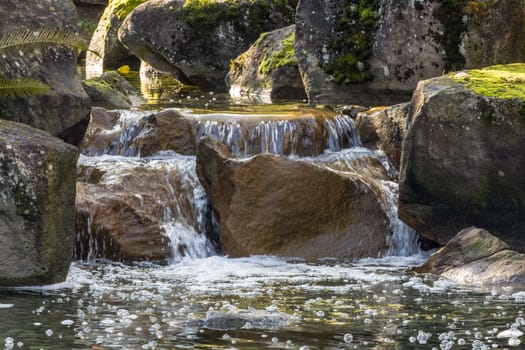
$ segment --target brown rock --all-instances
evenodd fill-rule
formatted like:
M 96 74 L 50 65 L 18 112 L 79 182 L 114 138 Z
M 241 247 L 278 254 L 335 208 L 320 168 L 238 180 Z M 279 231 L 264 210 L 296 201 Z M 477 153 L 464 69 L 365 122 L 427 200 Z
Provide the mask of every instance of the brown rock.
M 367 112 L 358 114 L 356 120 L 356 128 L 364 145 L 373 149 L 378 149 L 385 153 L 397 169 L 399 169 L 401 156 L 401 146 L 406 133 L 406 127 L 409 103 L 405 103 L 384 108 L 373 109 Z
M 79 179 L 77 183 L 77 231 L 79 235 L 77 242 L 77 257 L 82 259 L 99 257 L 119 261 L 162 260 L 187 256 L 199 257 L 208 255 L 214 251 L 206 236 L 208 217 L 204 191 L 198 182 L 193 166 L 195 160 L 187 158 L 148 160 L 142 160 L 82 157 L 79 163 Z
M 234 160 L 224 145 L 211 138 L 206 138 L 199 143 L 197 170 L 202 183 L 209 195 L 220 226 L 222 247 L 225 254 L 232 256 L 242 256 L 258 254 L 272 254 L 312 259 L 324 257 L 349 258 L 376 256 L 387 250 L 386 239 L 389 233 L 388 220 L 379 203 L 378 197 L 379 189 L 358 174 L 334 171 L 320 165 L 269 155 L 261 155 L 245 160 Z

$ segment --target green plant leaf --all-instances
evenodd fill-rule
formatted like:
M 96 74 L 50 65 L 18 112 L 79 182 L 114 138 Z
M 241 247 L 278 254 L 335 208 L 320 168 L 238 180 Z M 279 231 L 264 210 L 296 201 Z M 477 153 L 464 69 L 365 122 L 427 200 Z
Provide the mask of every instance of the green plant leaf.
M 6 50 L 17 47 L 31 45 L 40 45 L 47 44 L 77 48 L 85 51 L 88 47 L 87 41 L 78 35 L 62 28 L 45 28 L 41 29 L 33 29 L 17 32 L 0 34 L 0 51 Z
M 37 79 L 26 78 L 16 79 L 17 80 L 5 79 L 0 77 L 0 100 L 11 99 L 18 97 L 26 97 L 47 92 L 52 88 L 50 86 Z

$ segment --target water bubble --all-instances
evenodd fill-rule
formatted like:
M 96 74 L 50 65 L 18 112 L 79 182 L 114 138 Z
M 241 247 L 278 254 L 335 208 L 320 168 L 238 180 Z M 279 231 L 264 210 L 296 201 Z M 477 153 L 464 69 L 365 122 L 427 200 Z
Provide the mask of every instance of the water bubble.
M 463 338 L 459 338 L 461 339 L 458 339 L 457 343 L 459 344 L 457 345 L 465 345 L 466 342 L 465 341 Z
M 277 343 L 278 342 L 278 338 L 276 337 L 272 337 L 271 341 L 274 343 Z
M 228 334 L 223 334 L 222 339 L 225 340 L 229 340 L 230 339 L 230 335 Z
M 520 339 L 515 337 L 511 337 L 513 338 L 509 338 L 508 342 L 509 346 L 519 346 L 521 343 Z
M 45 332 L 45 334 L 49 337 L 53 335 L 53 331 L 51 329 L 47 329 Z
M 69 319 L 68 319 L 61 321 L 62 326 L 63 325 L 70 326 L 74 324 L 74 321 Z
M 348 344 L 352 342 L 353 340 L 353 335 L 349 333 L 345 333 L 347 334 L 344 334 L 343 338 L 344 342 Z
M 320 311 L 322 310 L 316 312 L 316 316 L 320 317 L 324 317 L 325 315 L 324 311 Z

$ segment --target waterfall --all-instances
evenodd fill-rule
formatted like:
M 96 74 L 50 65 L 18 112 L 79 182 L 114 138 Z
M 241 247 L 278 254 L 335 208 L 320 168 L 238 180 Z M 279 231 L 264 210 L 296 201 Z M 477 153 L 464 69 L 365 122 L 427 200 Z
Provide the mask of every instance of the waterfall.
M 285 115 L 261 115 L 216 113 L 210 114 L 195 114 L 182 110 L 176 110 L 191 124 L 188 132 L 194 135 L 194 147 L 205 136 L 214 136 L 223 142 L 235 156 L 249 156 L 261 153 L 269 153 L 279 155 L 312 156 L 322 154 L 325 150 L 338 151 L 344 148 L 362 146 L 353 120 L 350 116 L 338 115 L 319 117 L 308 115 L 301 117 Z M 91 131 L 92 135 L 88 135 L 89 143 L 82 145 L 81 153 L 88 156 L 113 155 L 120 155 L 130 157 L 140 156 L 144 136 L 156 125 L 151 121 L 156 116 L 154 111 L 139 111 L 117 110 L 118 117 L 112 129 L 102 129 Z
M 167 155 L 160 157 L 136 158 L 105 155 L 100 157 L 91 157 L 81 156 L 79 160 L 80 177 L 83 184 L 77 202 L 77 210 L 89 213 L 85 219 L 85 225 L 78 225 L 86 228 L 78 230 L 77 243 L 77 256 L 90 260 L 99 257 L 119 258 L 127 253 L 118 250 L 124 240 L 135 249 L 148 245 L 148 239 L 154 239 L 157 231 L 169 240 L 172 260 L 178 260 L 184 257 L 202 258 L 216 254 L 213 244 L 207 234 L 211 225 L 211 216 L 207 196 L 196 174 L 194 156 Z M 117 223 L 119 230 L 127 230 L 125 238 L 107 231 L 115 221 L 119 221 L 121 216 L 128 217 L 132 214 L 135 219 Z M 133 236 L 132 232 L 144 230 Z
M 269 115 L 214 113 L 208 114 L 196 114 L 183 110 L 177 110 L 172 116 L 185 119 L 189 125 L 186 138 L 196 146 L 203 137 L 211 135 L 222 141 L 231 151 L 234 156 L 244 157 L 262 153 L 299 157 L 303 160 L 321 164 L 336 171 L 351 172 L 364 176 L 378 194 L 381 207 L 389 220 L 390 234 L 387 239 L 388 255 L 411 255 L 418 252 L 417 234 L 399 219 L 397 213 L 398 186 L 394 181 L 398 174 L 384 153 L 363 148 L 352 117 L 344 115 Z M 171 256 L 175 260 L 185 256 L 194 257 L 204 257 L 215 254 L 214 245 L 208 235 L 218 226 L 214 222 L 206 194 L 195 173 L 195 156 L 181 156 L 170 150 L 159 150 L 156 157 L 140 157 L 145 137 L 156 126 L 156 113 L 151 111 L 116 111 L 118 117 L 112 128 L 91 130 L 91 143 L 83 146 L 81 151 L 84 155 L 79 162 L 80 167 L 92 167 L 114 183 L 125 184 L 124 173 L 129 172 L 128 176 L 144 176 L 145 180 L 157 183 L 162 193 L 150 194 L 158 197 L 156 202 L 152 203 L 149 195 L 136 193 L 134 197 L 141 197 L 143 207 L 158 206 L 162 208 L 154 220 L 161 226 L 162 233 L 171 243 Z M 85 238 L 79 238 L 77 243 L 82 255 L 92 258 L 112 249 L 118 242 L 100 239 L 92 229 L 98 226 L 95 218 L 91 216 L 85 218 L 87 229 L 80 233 Z M 134 169 L 158 174 L 153 178 L 148 175 L 141 175 L 140 171 L 133 175 Z M 168 118 L 168 124 L 164 119 L 163 126 L 171 124 Z M 91 237 L 87 242 L 85 236 Z

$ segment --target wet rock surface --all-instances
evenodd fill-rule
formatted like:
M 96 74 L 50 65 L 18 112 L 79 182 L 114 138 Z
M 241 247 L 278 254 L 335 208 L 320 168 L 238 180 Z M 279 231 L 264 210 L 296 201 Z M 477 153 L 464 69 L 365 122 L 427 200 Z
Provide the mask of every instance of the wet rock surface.
M 199 177 L 209 196 L 220 226 L 222 248 L 224 253 L 232 257 L 265 254 L 299 257 L 313 259 L 322 257 L 353 258 L 378 255 L 387 250 L 387 237 L 390 233 L 388 217 L 381 208 L 378 198 L 380 190 L 358 173 L 338 172 L 315 164 L 268 155 L 260 155 L 244 160 L 234 160 L 225 146 L 212 138 L 205 138 L 199 145 L 197 160 L 197 170 Z
M 193 84 L 205 89 L 216 91 L 228 91 L 224 79 L 229 70 L 230 61 L 248 49 L 261 33 L 283 27 L 292 23 L 294 10 L 291 6 L 277 1 L 252 1 L 244 0 L 233 3 L 229 2 L 188 2 L 181 0 L 152 0 L 136 8 L 126 19 L 119 30 L 119 39 L 132 53 L 161 72 L 168 72 L 183 82 Z
M 67 141 L 75 142 L 79 141 L 77 135 L 82 134 L 86 126 L 84 122 L 89 113 L 90 102 L 89 98 L 83 89 L 76 71 L 76 64 L 77 56 L 75 50 L 57 46 L 45 47 L 28 45 L 16 50 L 1 58 L 0 70 L 4 78 L 9 79 L 24 78 L 37 78 L 51 86 L 52 90 L 44 94 L 28 97 L 0 101 L 1 118 L 30 125 L 35 128 L 44 130 Z M 68 0 L 51 0 L 47 2 L 23 2 L 12 0 L 8 0 L 0 2 L 0 27 L 5 28 L 11 33 L 22 32 L 32 28 L 36 31 L 46 28 L 51 29 L 60 28 L 75 33 L 77 16 L 73 3 Z
M 81 157 L 79 164 L 79 177 L 77 183 L 77 243 L 76 254 L 79 259 L 105 258 L 115 261 L 157 261 L 171 259 L 179 259 L 185 256 L 200 257 L 213 253 L 214 249 L 206 236 L 207 226 L 207 210 L 204 190 L 198 183 L 194 168 L 194 160 L 189 158 L 128 159 L 120 157 Z
M 75 179 L 78 150 L 47 133 L 22 124 L 0 120 L 0 286 L 11 286 L 52 284 L 65 281 L 74 252 L 74 225 Z
M 380 150 L 386 154 L 394 166 L 399 169 L 401 157 L 402 142 L 406 133 L 406 127 L 409 103 L 405 103 L 384 108 L 379 108 L 364 112 L 358 113 L 356 117 L 356 128 L 360 136 L 362 142 L 365 147 Z
M 504 242 L 487 231 L 479 228 L 472 227 L 461 231 L 455 236 L 442 248 L 430 257 L 426 263 L 415 269 L 416 272 L 437 274 L 448 279 L 461 283 L 489 284 L 506 283 L 525 283 L 525 254 L 521 254 L 513 250 Z
M 403 146 L 403 156 L 401 161 L 399 210 L 401 218 L 425 237 L 444 244 L 457 232 L 463 228 L 472 225 L 485 228 L 509 244 L 511 248 L 521 251 L 525 249 L 523 242 L 525 210 L 525 183 L 522 176 L 525 171 L 525 126 L 523 122 L 523 100 L 519 98 L 501 98 L 482 96 L 447 77 L 443 77 L 420 82 L 412 100 L 408 131 Z

